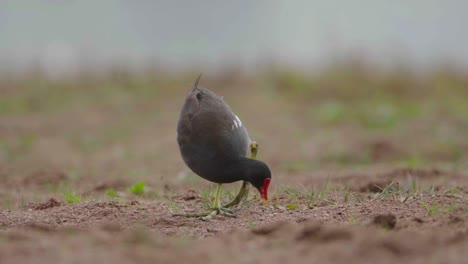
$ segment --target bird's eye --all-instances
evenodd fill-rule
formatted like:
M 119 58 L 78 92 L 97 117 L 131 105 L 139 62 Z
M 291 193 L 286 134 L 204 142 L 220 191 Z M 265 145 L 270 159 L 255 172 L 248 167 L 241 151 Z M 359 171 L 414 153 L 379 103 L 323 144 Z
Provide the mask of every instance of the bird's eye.
M 196 96 L 197 99 L 200 100 L 202 96 L 201 93 L 197 93 Z

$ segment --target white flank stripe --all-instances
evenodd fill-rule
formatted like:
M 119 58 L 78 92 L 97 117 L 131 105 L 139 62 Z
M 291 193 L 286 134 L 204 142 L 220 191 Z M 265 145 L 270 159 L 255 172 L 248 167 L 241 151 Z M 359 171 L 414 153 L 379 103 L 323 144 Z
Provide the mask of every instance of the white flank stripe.
M 237 115 L 235 115 L 235 117 L 238 123 L 239 127 L 241 127 L 242 126 L 242 122 L 241 121 Z

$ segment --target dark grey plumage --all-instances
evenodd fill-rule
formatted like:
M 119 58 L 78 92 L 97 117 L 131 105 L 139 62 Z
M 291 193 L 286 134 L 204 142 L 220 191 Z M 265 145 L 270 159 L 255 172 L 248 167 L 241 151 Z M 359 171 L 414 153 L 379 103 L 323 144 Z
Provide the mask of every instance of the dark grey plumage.
M 240 120 L 223 99 L 223 97 L 218 96 L 206 88 L 198 88 L 198 78 L 193 88 L 186 98 L 179 117 L 177 129 L 177 139 L 182 157 L 187 166 L 194 172 L 207 180 L 217 183 L 229 183 L 241 180 L 249 181 L 258 188 L 262 186 L 265 178 L 271 178 L 271 174 L 268 167 L 264 162 L 252 159 L 246 158 L 249 148 L 251 142 L 247 130 Z

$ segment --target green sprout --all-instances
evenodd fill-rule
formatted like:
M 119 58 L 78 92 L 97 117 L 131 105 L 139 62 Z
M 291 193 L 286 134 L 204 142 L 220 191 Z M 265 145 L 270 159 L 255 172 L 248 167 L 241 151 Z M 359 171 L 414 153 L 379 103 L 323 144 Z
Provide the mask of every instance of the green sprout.
M 130 188 L 130 192 L 136 195 L 140 195 L 144 193 L 144 191 L 146 184 L 144 181 L 139 181 L 141 182 L 138 182 L 132 186 Z
M 81 195 L 69 192 L 66 192 L 65 195 L 65 199 L 68 203 L 72 203 L 72 204 L 76 203 L 81 202 L 82 198 Z

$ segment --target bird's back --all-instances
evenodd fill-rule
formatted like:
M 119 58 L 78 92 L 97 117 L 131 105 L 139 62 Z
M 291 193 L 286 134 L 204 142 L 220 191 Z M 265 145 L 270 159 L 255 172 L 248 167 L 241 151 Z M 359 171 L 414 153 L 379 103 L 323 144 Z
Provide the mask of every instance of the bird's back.
M 240 120 L 222 98 L 216 95 L 207 89 L 201 88 L 201 96 L 195 96 L 191 94 L 187 97 L 179 119 L 177 130 L 177 139 L 182 156 L 187 166 L 200 176 L 208 180 L 219 182 L 219 174 L 223 166 L 227 166 L 230 161 L 246 156 L 249 149 L 250 140 L 246 129 Z

